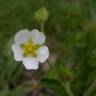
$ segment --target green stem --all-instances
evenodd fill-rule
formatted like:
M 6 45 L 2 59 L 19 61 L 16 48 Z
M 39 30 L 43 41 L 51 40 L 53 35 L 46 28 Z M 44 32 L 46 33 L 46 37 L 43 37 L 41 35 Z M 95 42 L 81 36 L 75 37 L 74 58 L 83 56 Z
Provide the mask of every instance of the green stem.
M 41 32 L 44 32 L 44 22 L 42 22 L 41 25 Z
M 48 61 L 49 66 L 50 66 L 55 73 L 57 77 L 60 81 L 59 81 L 63 87 L 64 87 L 66 91 L 68 96 L 74 96 L 72 92 L 70 87 L 70 83 L 68 82 L 65 83 L 63 82 L 62 81 L 60 78 L 59 74 L 54 66 Z
M 70 82 L 66 82 L 65 84 L 65 88 L 67 92 L 68 96 L 74 96 L 71 90 L 70 86 Z
M 68 96 L 74 96 L 72 92 L 70 87 L 70 83 L 68 82 L 65 83 L 63 82 L 62 81 L 60 78 L 59 74 L 54 66 L 48 61 L 49 66 L 50 66 L 55 73 L 57 77 L 60 81 L 59 81 L 63 87 L 64 87 L 66 91 Z M 44 22 L 42 22 L 41 25 L 41 32 L 44 32 Z
M 90 96 L 92 92 L 93 92 L 96 87 L 96 78 L 89 87 L 83 96 Z

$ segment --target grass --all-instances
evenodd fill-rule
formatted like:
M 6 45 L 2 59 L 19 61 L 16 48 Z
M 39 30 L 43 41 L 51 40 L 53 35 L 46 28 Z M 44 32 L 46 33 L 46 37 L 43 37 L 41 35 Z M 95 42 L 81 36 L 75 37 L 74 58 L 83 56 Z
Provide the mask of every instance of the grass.
M 32 30 L 34 28 L 38 28 L 40 31 L 40 26 L 34 19 L 34 14 L 37 10 L 43 6 L 47 8 L 50 14 L 49 13 L 49 18 L 46 23 L 45 26 L 45 33 L 47 37 L 47 43 L 50 49 L 50 53 L 55 54 L 56 54 L 56 60 L 55 65 L 60 75 L 63 79 L 64 82 L 69 75 L 70 78 L 70 74 L 64 71 L 66 65 L 69 68 L 65 70 L 67 70 L 71 69 L 75 75 L 74 80 L 72 79 L 71 84 L 72 90 L 75 95 L 76 96 L 83 96 L 83 94 L 90 84 L 96 77 L 96 71 L 95 73 L 96 67 L 96 51 L 96 40 L 95 35 L 96 37 L 95 18 L 95 4 L 94 0 L 90 1 L 91 0 L 59 0 L 61 1 L 55 0 L 37 0 L 39 1 L 33 0 L 0 0 L 0 96 L 53 96 L 64 96 L 65 91 L 63 89 L 62 91 L 62 86 L 56 81 L 45 80 L 48 78 L 54 79 L 54 73 L 49 70 L 45 74 L 42 70 L 42 68 L 34 72 L 32 71 L 26 71 L 21 63 L 22 62 L 15 62 L 13 59 L 11 51 L 11 45 L 13 41 L 13 39 L 17 31 L 19 30 L 29 28 L 27 29 Z M 38 82 L 43 76 L 47 77 L 44 79 L 46 84 L 43 87 L 43 84 L 38 84 Z M 37 79 L 36 85 L 32 82 Z M 95 96 L 95 92 L 93 92 L 91 96 Z M 47 89 L 48 85 L 49 83 L 49 89 L 48 87 Z M 63 94 L 59 95 L 57 95 L 61 93 Z M 53 81 L 55 82 L 53 85 Z M 35 93 L 36 91 L 36 95 L 34 95 Z M 55 87 L 58 86 L 58 88 Z M 51 73 L 51 78 L 50 76 Z M 72 77 L 72 73 L 71 76 Z

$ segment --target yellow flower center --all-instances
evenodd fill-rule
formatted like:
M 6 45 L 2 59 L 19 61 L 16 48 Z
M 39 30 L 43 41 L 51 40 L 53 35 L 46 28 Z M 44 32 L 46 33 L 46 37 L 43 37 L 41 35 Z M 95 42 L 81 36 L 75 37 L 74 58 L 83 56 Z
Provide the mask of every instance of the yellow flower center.
M 36 51 L 39 46 L 40 45 L 32 44 L 34 43 L 29 41 L 25 43 L 21 45 L 21 46 L 23 50 L 23 55 L 26 56 L 36 56 Z

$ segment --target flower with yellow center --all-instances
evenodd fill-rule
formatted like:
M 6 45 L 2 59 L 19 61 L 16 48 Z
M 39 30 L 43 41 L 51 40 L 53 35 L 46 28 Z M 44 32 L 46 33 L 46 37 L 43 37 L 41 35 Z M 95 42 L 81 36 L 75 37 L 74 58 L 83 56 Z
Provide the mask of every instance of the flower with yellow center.
M 36 44 L 36 45 L 29 41 L 27 42 L 26 43 L 21 45 L 21 48 L 22 46 L 24 56 L 36 56 L 36 51 L 39 47 L 40 46 Z
M 23 61 L 23 63 L 26 69 L 30 70 L 31 69 L 38 69 L 39 67 L 39 63 L 42 63 L 46 61 L 49 56 L 49 52 L 48 47 L 44 45 L 45 40 L 45 36 L 44 33 L 40 32 L 36 29 L 35 29 L 30 32 L 26 29 L 22 30 L 18 32 L 17 33 L 15 37 L 15 42 L 16 43 L 12 44 L 12 50 L 14 54 L 14 59 L 17 61 Z

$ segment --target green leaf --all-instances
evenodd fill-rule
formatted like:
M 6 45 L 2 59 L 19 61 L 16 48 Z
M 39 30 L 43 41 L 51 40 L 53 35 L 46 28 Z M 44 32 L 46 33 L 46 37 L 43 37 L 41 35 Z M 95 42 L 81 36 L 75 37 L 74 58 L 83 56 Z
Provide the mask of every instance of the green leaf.
M 43 78 L 41 81 L 41 83 L 43 87 L 52 89 L 54 92 L 55 96 L 66 96 L 66 93 L 63 86 L 62 86 L 60 82 L 55 79 L 53 79 Z

